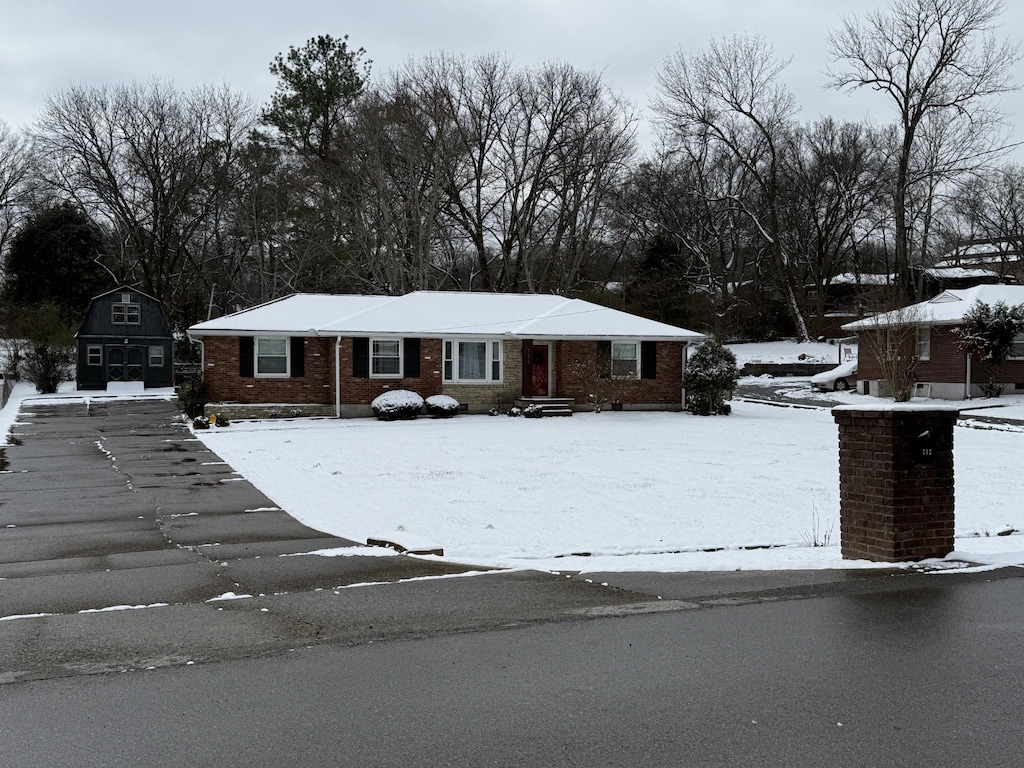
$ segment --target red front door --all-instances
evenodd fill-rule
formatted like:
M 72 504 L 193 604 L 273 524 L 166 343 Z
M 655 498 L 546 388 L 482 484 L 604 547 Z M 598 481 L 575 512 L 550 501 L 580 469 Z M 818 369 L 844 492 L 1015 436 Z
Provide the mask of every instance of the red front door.
M 531 372 L 531 395 L 538 397 L 545 397 L 549 395 L 548 385 L 549 377 L 549 347 L 546 345 L 536 345 L 532 347 Z

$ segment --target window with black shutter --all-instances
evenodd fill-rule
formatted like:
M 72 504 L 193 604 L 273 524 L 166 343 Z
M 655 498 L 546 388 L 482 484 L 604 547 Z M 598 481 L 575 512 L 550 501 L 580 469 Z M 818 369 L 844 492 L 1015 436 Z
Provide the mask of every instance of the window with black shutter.
M 653 341 L 641 341 L 641 378 L 646 379 L 655 379 L 657 368 L 657 343 Z
M 254 377 L 254 339 L 251 337 L 239 337 L 239 376 L 247 378 Z
M 598 368 L 599 378 L 610 378 L 611 374 L 611 341 L 604 340 L 596 342 L 596 347 Z
M 290 374 L 293 378 L 305 376 L 304 359 L 305 361 L 305 339 L 302 337 L 290 337 Z
M 406 338 L 403 340 L 404 346 L 403 352 L 404 358 L 404 376 L 407 378 L 420 378 L 420 360 L 421 344 L 419 338 Z
M 369 378 L 369 361 L 370 357 L 369 352 L 369 338 L 353 338 L 353 362 L 352 374 L 354 378 Z

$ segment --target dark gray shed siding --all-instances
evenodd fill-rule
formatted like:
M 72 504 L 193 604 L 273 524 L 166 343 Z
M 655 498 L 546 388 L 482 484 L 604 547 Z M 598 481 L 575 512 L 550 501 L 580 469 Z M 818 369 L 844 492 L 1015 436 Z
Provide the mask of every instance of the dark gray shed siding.
M 77 384 L 79 389 L 105 389 L 109 381 L 142 381 L 146 387 L 170 387 L 173 383 L 173 338 L 161 305 L 156 299 L 131 288 L 122 287 L 93 299 L 77 337 Z

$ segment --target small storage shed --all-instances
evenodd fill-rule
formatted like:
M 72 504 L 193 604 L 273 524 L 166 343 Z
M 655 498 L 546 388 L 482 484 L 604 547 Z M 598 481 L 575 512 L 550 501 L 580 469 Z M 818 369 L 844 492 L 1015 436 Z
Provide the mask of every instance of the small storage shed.
M 173 338 L 160 302 L 153 297 L 129 287 L 121 287 L 92 299 L 84 321 L 77 335 L 77 385 L 80 390 L 107 389 L 108 383 L 139 382 L 145 387 L 169 387 L 173 385 Z

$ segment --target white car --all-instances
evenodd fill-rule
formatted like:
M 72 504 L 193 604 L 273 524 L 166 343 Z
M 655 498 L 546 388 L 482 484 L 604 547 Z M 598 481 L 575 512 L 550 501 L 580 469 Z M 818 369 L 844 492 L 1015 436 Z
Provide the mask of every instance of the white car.
M 856 384 L 857 370 L 857 360 L 855 359 L 841 364 L 833 369 L 814 375 L 810 380 L 812 386 L 823 391 L 846 391 Z

